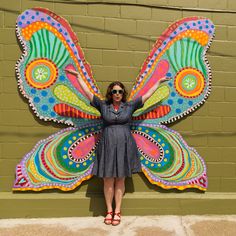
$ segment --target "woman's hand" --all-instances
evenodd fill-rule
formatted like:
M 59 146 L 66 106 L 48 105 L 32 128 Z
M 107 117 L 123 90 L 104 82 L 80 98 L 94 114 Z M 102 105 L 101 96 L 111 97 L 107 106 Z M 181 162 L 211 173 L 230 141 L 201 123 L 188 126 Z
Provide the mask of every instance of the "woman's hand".
M 80 85 L 84 91 L 88 99 L 91 101 L 93 100 L 93 94 L 90 90 L 86 83 L 85 82 L 82 78 L 79 72 L 76 71 L 71 69 L 64 69 L 64 71 L 76 76 L 76 78 Z
M 164 76 L 165 77 L 163 77 L 158 81 L 159 83 L 160 84 L 167 81 L 171 80 L 172 78 Z
M 77 71 L 70 69 L 64 69 L 64 71 L 74 75 L 79 76 L 79 73 Z
M 165 77 L 163 77 L 159 80 L 151 87 L 147 93 L 142 96 L 142 103 L 145 103 L 146 100 L 149 99 L 159 86 L 161 83 L 168 81 L 171 79 L 172 79 L 172 78 L 164 76 Z

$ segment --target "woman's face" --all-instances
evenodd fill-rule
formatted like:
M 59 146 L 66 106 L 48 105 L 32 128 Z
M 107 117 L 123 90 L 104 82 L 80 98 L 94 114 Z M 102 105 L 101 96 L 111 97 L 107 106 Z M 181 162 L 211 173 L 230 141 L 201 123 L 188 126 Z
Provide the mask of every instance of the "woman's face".
M 113 103 L 114 101 L 117 102 L 121 102 L 123 96 L 123 92 L 124 92 L 122 88 L 118 85 L 115 85 L 112 89 L 111 91 L 112 95 Z

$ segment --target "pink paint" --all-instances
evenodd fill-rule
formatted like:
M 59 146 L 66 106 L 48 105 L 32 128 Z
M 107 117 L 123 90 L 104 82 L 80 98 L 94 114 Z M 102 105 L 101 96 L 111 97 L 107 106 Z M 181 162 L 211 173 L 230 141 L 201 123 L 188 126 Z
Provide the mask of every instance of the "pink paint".
M 169 69 L 169 64 L 167 60 L 161 60 L 158 64 L 154 70 L 154 71 L 152 75 L 149 79 L 148 81 L 143 87 L 135 96 L 135 98 L 142 96 L 146 93 L 147 93 L 150 88 L 159 80 L 167 74 Z M 145 68 L 143 69 L 146 69 L 146 65 Z
M 72 157 L 76 159 L 77 160 L 81 159 L 86 157 L 91 150 L 95 145 L 99 138 L 99 134 L 96 134 L 92 136 L 79 143 L 72 151 Z
M 73 86 L 86 98 L 87 98 L 87 97 L 84 92 L 79 83 L 75 75 L 73 75 L 67 72 L 65 72 L 67 77 Z M 71 64 L 68 65 L 64 68 L 67 69 L 71 69 L 77 71 L 77 69 Z
M 135 140 L 138 147 L 147 155 L 152 158 L 157 160 L 159 158 L 160 154 L 160 150 L 158 146 L 144 137 L 139 134 L 133 134 L 133 136 Z

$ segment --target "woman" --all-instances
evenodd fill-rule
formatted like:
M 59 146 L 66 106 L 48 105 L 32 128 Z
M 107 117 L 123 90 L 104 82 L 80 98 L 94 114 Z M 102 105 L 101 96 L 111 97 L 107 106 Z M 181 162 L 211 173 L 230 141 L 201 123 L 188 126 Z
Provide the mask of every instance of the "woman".
M 108 86 L 106 97 L 106 101 L 101 100 L 91 92 L 77 71 L 67 70 L 66 71 L 77 76 L 79 83 L 90 101 L 91 105 L 98 109 L 100 112 L 104 122 L 103 132 L 96 151 L 96 158 L 92 172 L 93 175 L 103 178 L 104 182 L 104 192 L 107 209 L 107 213 L 103 223 L 107 224 L 118 225 L 121 220 L 120 210 L 121 208 L 122 199 L 125 189 L 125 177 L 131 177 L 132 173 L 141 172 L 141 164 L 137 155 L 137 147 L 129 126 L 134 111 L 142 107 L 145 102 L 154 92 L 158 88 L 159 84 L 167 80 L 165 76 L 157 82 L 146 94 L 133 101 L 127 102 L 127 92 L 124 85 L 120 82 L 117 81 L 112 83 Z M 115 198 L 115 207 L 114 212 L 112 206 L 113 198 Z

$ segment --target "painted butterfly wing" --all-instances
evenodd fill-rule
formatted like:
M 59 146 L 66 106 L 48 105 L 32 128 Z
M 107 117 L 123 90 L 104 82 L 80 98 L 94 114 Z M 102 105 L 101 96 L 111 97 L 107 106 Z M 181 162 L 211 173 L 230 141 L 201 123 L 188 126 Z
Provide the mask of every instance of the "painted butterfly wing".
M 167 128 L 163 125 L 154 125 L 146 124 L 138 125 L 133 123 L 131 127 L 133 136 L 137 144 L 138 150 L 138 154 L 140 158 L 143 173 L 151 183 L 159 186 L 165 189 L 175 188 L 181 190 L 188 188 L 196 188 L 204 191 L 207 189 L 208 183 L 206 172 L 206 167 L 204 161 L 194 149 L 188 146 L 181 136 L 177 132 Z
M 214 25 L 209 19 L 201 17 L 190 17 L 178 21 L 169 26 L 155 43 L 149 55 L 145 61 L 137 78 L 129 99 L 134 99 L 145 94 L 156 81 L 165 76 L 173 78 L 171 80 L 162 84 L 146 102 L 143 108 L 138 110 L 134 114 L 134 120 L 142 120 L 146 119 L 147 122 L 168 123 L 172 122 L 188 114 L 204 103 L 210 92 L 211 88 L 211 73 L 209 64 L 206 58 L 206 52 L 209 47 L 214 35 Z
M 39 118 L 45 120 L 51 120 L 76 126 L 77 125 L 91 122 L 91 118 L 96 124 L 100 118 L 100 114 L 95 108 L 91 106 L 89 101 L 79 84 L 75 76 L 70 74 L 65 73 L 64 69 L 74 69 L 78 71 L 85 82 L 88 86 L 91 92 L 101 98 L 100 92 L 93 78 L 90 66 L 86 61 L 83 53 L 75 34 L 66 20 L 48 10 L 40 8 L 35 8 L 24 11 L 17 19 L 16 32 L 19 40 L 23 48 L 23 54 L 16 64 L 16 71 L 18 79 L 18 84 L 21 92 L 29 101 L 31 107 Z
M 37 191 L 41 191 L 45 189 L 51 189 L 55 188 L 60 189 L 63 191 L 68 191 L 72 190 L 78 186 L 84 181 L 92 177 L 91 172 L 94 164 L 95 154 L 95 150 L 101 133 L 102 125 L 85 125 L 77 128 L 69 127 L 71 128 L 64 129 L 55 134 L 50 136 L 47 138 L 38 142 L 35 146 L 21 161 L 16 168 L 16 177 L 13 190 L 18 191 L 25 191 L 30 190 Z

